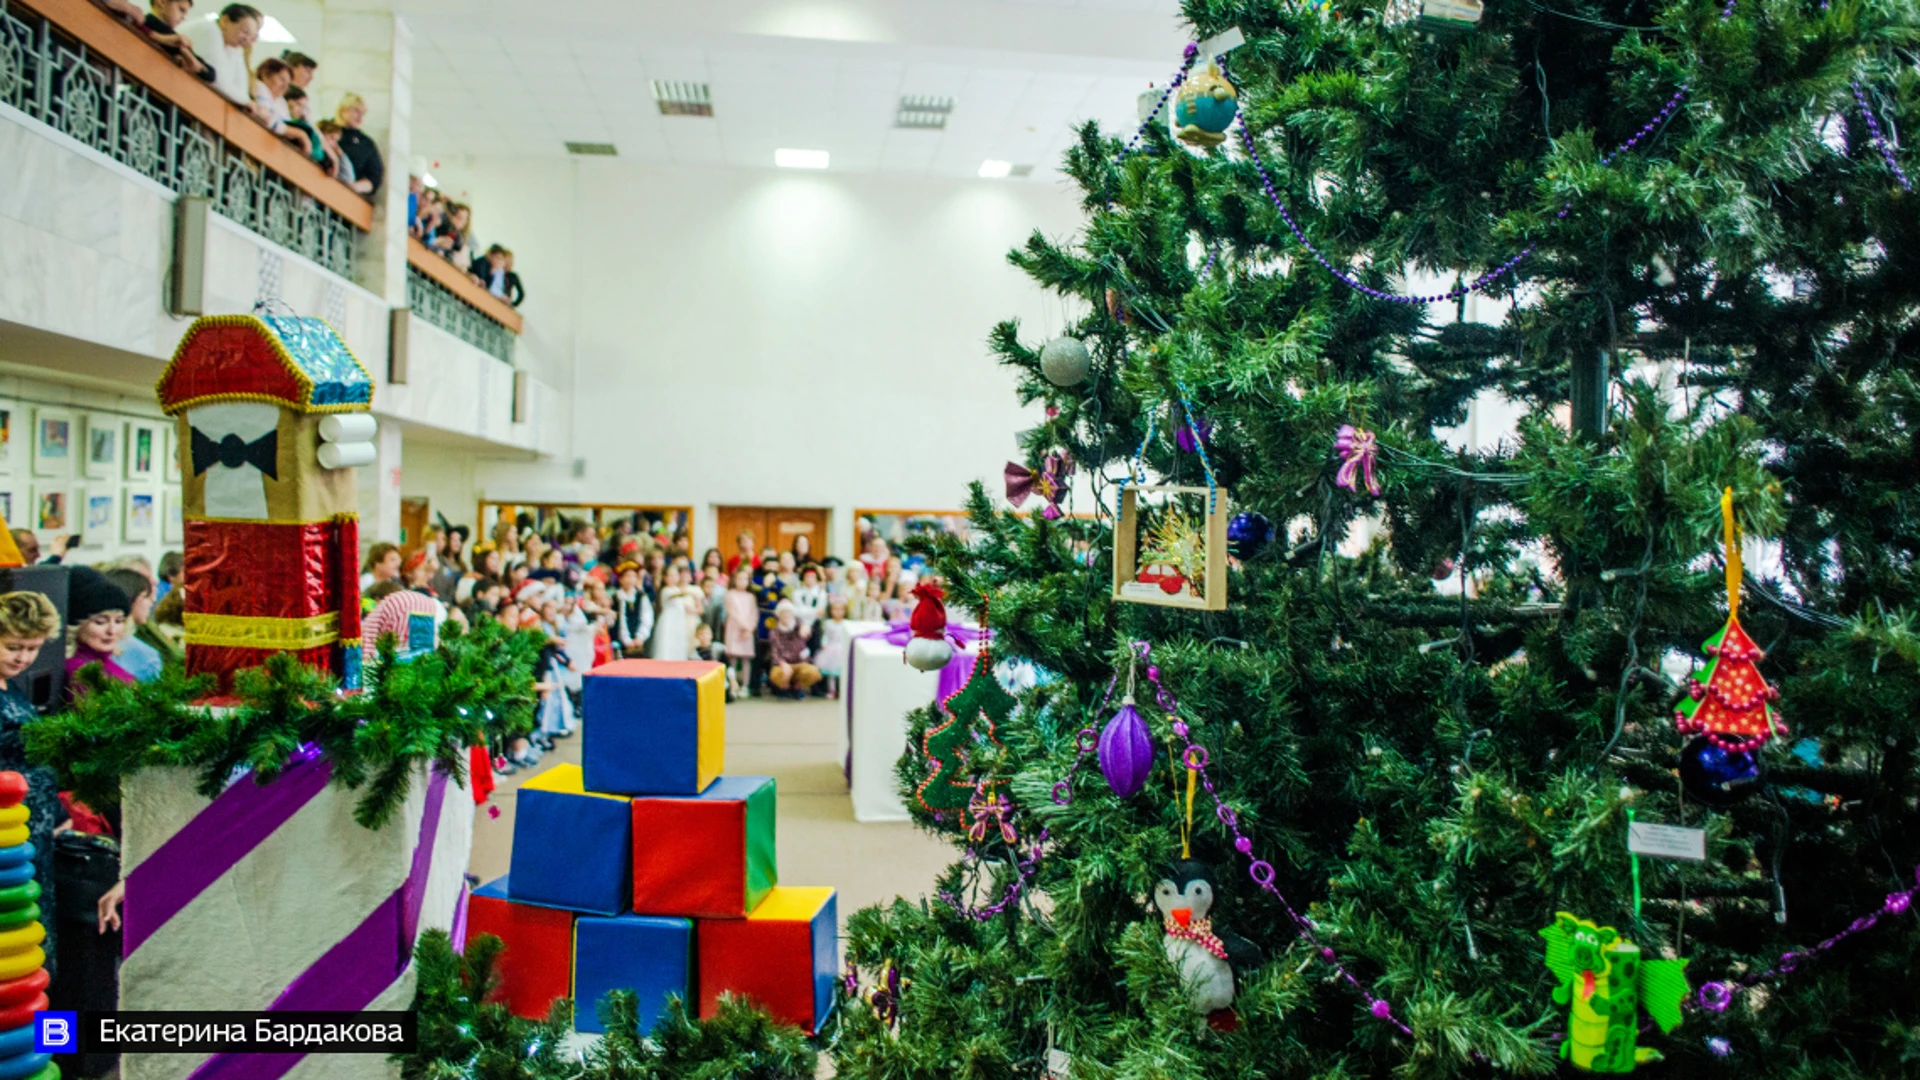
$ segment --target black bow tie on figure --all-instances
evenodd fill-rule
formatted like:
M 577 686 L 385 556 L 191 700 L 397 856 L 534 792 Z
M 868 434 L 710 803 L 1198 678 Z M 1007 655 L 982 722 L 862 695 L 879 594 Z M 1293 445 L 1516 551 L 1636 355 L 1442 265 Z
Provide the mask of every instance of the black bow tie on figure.
M 216 463 L 233 469 L 249 464 L 260 470 L 268 479 L 277 479 L 277 431 L 270 431 L 251 443 L 247 443 L 237 434 L 229 433 L 217 442 L 204 435 L 198 428 L 191 431 L 191 452 L 193 472 L 197 477 Z

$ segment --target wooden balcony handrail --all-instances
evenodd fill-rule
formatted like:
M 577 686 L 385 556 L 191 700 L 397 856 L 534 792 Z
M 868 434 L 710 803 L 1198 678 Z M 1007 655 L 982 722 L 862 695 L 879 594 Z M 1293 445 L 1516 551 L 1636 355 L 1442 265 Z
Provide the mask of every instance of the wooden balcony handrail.
M 408 263 L 489 318 L 499 323 L 516 335 L 522 332 L 522 318 L 511 305 L 475 283 L 463 268 L 457 267 L 414 237 L 408 236 Z
M 364 232 L 372 229 L 374 210 L 372 204 L 267 130 L 263 125 L 194 76 L 187 74 L 134 31 L 88 0 L 15 0 L 15 6 L 32 10 L 147 87 Z

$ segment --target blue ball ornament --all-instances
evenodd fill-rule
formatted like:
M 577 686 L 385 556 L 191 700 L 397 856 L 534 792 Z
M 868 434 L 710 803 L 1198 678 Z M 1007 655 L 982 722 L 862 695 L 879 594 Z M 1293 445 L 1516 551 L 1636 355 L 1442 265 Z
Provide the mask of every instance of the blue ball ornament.
M 1230 518 L 1227 529 L 1229 553 L 1238 559 L 1245 561 L 1258 555 L 1272 539 L 1273 533 L 1272 523 L 1263 515 L 1255 512 L 1240 512 Z
M 1759 790 L 1763 781 L 1758 759 L 1751 753 L 1730 752 L 1714 744 L 1704 735 L 1690 741 L 1681 752 L 1679 771 L 1683 786 L 1688 795 L 1709 806 L 1726 807 L 1738 804 Z

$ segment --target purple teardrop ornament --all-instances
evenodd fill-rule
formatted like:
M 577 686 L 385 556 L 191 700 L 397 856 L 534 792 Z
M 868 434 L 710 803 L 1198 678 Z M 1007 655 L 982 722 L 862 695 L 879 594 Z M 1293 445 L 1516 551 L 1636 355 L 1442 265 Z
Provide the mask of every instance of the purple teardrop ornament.
M 1154 763 L 1153 745 L 1147 724 L 1130 700 L 1110 719 L 1101 732 L 1098 743 L 1098 760 L 1103 774 L 1116 796 L 1126 800 L 1138 793 L 1145 785 Z

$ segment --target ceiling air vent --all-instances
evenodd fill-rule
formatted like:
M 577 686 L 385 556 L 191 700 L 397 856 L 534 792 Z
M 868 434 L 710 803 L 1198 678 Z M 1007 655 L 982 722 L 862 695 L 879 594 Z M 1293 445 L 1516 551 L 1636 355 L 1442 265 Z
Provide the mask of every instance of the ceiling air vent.
M 704 83 L 655 80 L 651 82 L 652 93 L 661 115 L 709 117 L 713 115 L 709 84 Z
M 616 145 L 609 143 L 596 143 L 567 141 L 565 145 L 568 152 L 573 155 L 590 156 L 618 156 Z
M 954 98 L 922 95 L 904 95 L 900 98 L 895 128 L 918 130 L 943 130 L 956 103 Z
M 1031 176 L 1034 168 L 1033 164 L 1015 164 L 1012 168 L 1009 174 L 1011 178 L 1027 178 Z

